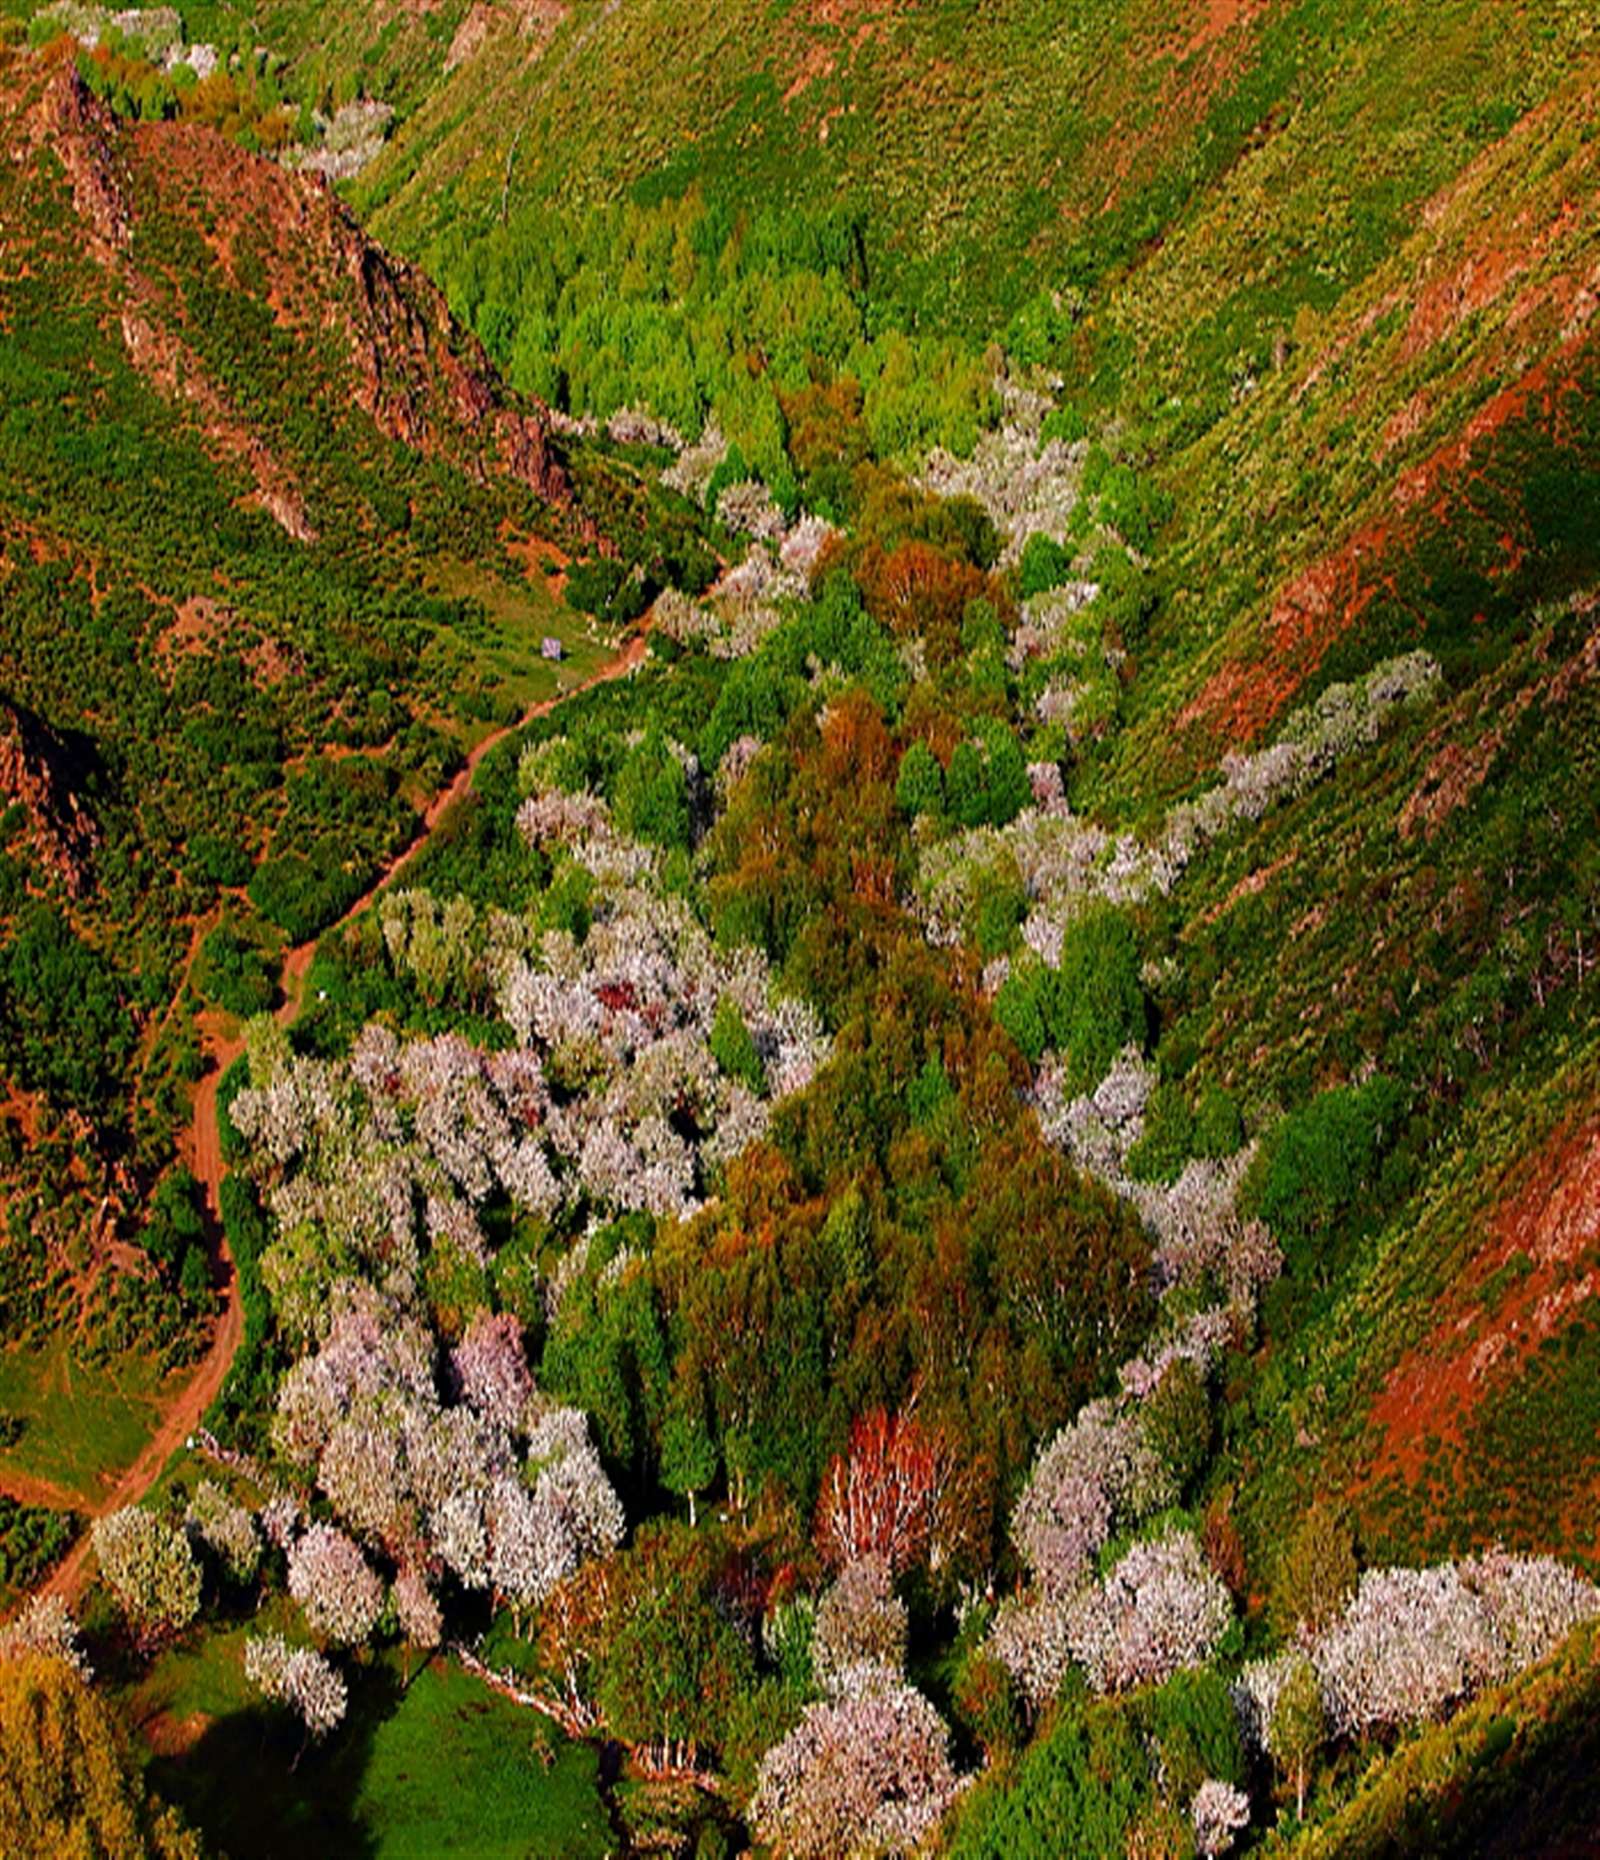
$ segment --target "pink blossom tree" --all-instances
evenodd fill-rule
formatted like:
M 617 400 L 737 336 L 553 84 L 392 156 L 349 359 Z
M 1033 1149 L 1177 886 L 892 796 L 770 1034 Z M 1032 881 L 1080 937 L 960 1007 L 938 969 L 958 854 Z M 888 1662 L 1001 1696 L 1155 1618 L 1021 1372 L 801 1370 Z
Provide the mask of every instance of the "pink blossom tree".
M 518 1431 L 533 1388 L 519 1322 L 512 1314 L 480 1311 L 475 1314 L 450 1360 L 463 1400 L 488 1423 L 508 1434 Z
M 353 1646 L 365 1641 L 383 1609 L 384 1586 L 353 1541 L 330 1524 L 315 1524 L 292 1546 L 288 1558 L 288 1585 L 291 1596 L 300 1604 L 311 1632 L 336 1645 Z
M 919 1693 L 871 1664 L 841 1676 L 834 1698 L 809 1706 L 798 1725 L 762 1759 L 750 1811 L 751 1828 L 775 1853 L 801 1860 L 839 1860 L 843 1857 L 905 1855 L 916 1849 L 938 1824 L 959 1790 L 949 1757 L 947 1730 L 933 1706 Z
M 269 1634 L 247 1640 L 244 1651 L 245 1676 L 269 1699 L 288 1705 L 303 1724 L 307 1740 L 319 1740 L 343 1721 L 347 1706 L 347 1692 L 344 1679 L 326 1658 L 310 1648 L 291 1648 L 279 1635 Z

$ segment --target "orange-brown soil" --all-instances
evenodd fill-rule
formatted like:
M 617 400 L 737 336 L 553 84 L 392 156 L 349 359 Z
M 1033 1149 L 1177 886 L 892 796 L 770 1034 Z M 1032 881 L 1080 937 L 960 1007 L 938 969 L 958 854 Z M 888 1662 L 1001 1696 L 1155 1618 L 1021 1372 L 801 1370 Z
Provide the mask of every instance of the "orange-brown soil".
M 1428 1440 L 1459 1441 L 1466 1421 L 1491 1388 L 1506 1377 L 1600 1293 L 1600 1112 L 1590 1109 L 1564 1123 L 1533 1157 L 1517 1167 L 1514 1184 L 1488 1221 L 1482 1245 L 1453 1284 L 1432 1335 L 1396 1366 L 1369 1412 L 1379 1443 L 1370 1481 L 1395 1476 L 1414 1483 L 1423 1472 Z

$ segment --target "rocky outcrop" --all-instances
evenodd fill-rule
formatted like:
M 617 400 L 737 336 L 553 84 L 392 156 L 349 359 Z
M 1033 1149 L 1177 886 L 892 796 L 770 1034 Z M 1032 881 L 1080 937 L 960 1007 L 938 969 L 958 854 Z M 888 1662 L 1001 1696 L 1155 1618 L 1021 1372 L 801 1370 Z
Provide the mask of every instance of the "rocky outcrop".
M 28 815 L 33 842 L 42 865 L 60 880 L 70 897 L 79 897 L 88 889 L 91 857 L 100 837 L 98 825 L 72 788 L 66 772 L 70 759 L 65 747 L 39 719 L 0 698 L 0 805 L 20 804 Z
M 45 91 L 33 118 L 34 139 L 52 149 L 70 177 L 76 211 L 100 256 L 106 257 L 127 247 L 130 235 L 130 214 L 127 197 L 126 167 L 116 154 L 111 113 L 91 95 L 74 67 L 62 66 Z
M 317 539 L 315 472 L 280 432 L 263 430 L 232 386 L 226 353 L 213 353 L 204 310 L 182 272 L 144 261 L 139 230 L 148 221 L 188 221 L 216 265 L 211 280 L 263 302 L 278 326 L 305 341 L 304 393 L 334 423 L 360 410 L 387 438 L 482 482 L 512 479 L 555 510 L 574 514 L 579 531 L 598 540 L 581 515 L 544 406 L 507 390 L 477 339 L 456 323 L 442 294 L 424 273 L 372 242 L 320 174 L 290 171 L 194 123 L 123 124 L 90 94 L 73 66 L 0 58 L 0 130 L 13 105 L 29 146 L 13 158 L 53 156 L 65 170 L 82 239 L 77 250 L 105 277 L 110 310 L 131 362 L 167 399 L 188 409 L 211 456 L 242 471 L 253 487 L 246 497 L 301 543 Z

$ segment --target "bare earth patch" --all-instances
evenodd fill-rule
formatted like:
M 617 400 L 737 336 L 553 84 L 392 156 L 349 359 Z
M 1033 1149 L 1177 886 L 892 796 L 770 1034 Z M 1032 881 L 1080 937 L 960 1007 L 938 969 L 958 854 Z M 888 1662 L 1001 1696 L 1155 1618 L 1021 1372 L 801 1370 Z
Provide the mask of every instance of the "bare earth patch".
M 181 1717 L 161 1710 L 140 1724 L 140 1734 L 154 1756 L 168 1758 L 182 1756 L 196 1746 L 214 1721 L 207 1713 L 197 1712 Z

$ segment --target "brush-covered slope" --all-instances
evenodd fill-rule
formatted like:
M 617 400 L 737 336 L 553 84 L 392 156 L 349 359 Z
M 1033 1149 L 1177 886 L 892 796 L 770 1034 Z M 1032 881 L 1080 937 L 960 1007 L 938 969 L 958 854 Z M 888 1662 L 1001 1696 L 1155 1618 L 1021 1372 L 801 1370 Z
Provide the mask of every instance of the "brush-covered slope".
M 190 982 L 215 1006 L 243 1014 L 271 1000 L 276 950 L 333 920 L 416 831 L 418 814 L 490 725 L 508 723 L 558 684 L 540 642 L 562 635 L 582 666 L 606 650 L 540 566 L 598 541 L 540 407 L 510 394 L 428 279 L 373 244 L 320 180 L 293 175 L 199 127 L 119 121 L 89 95 L 68 59 L 0 50 L 0 934 L 0 1050 L 17 1095 L 5 1104 L 3 1170 L 13 1232 L 29 1235 L 8 1277 L 7 1320 L 24 1326 L 92 1284 L 122 1212 L 137 1220 L 138 1188 L 168 1162 L 199 1054 Z M 55 1251 L 76 1234 L 70 1275 Z M 178 1348 L 175 1307 L 161 1327 Z
M 1592 324 L 1600 249 L 1592 126 L 1600 59 L 1587 9 L 1462 0 L 1418 10 L 1389 0 L 1181 6 L 686 5 L 472 9 L 483 30 L 467 34 L 355 191 L 376 227 L 405 249 L 427 253 L 506 363 L 516 365 L 518 329 L 538 324 L 534 353 L 561 352 L 562 313 L 549 320 L 532 277 L 559 258 L 562 224 L 626 198 L 651 207 L 690 191 L 707 206 L 689 239 L 725 238 L 739 217 L 843 215 L 858 245 L 841 266 L 870 307 L 867 324 L 991 338 L 1060 369 L 1069 401 L 1116 422 L 1128 455 L 1153 467 L 1174 497 L 1177 517 L 1157 575 L 1158 608 L 1131 647 L 1141 659 L 1119 756 L 1129 794 L 1199 776 L 1222 748 L 1258 737 L 1318 670 L 1354 664 L 1374 641 L 1449 634 L 1458 616 L 1509 614 L 1592 573 L 1593 499 L 1574 484 L 1594 458 Z M 506 250 L 530 281 L 508 290 L 473 269 L 478 253 Z M 649 271 L 649 239 L 673 239 L 667 225 L 614 232 Z M 603 400 L 624 389 L 590 373 L 580 391 Z M 571 380 L 597 334 L 585 321 Z M 783 369 L 763 329 L 763 364 Z M 620 296 L 636 289 L 619 258 Z

